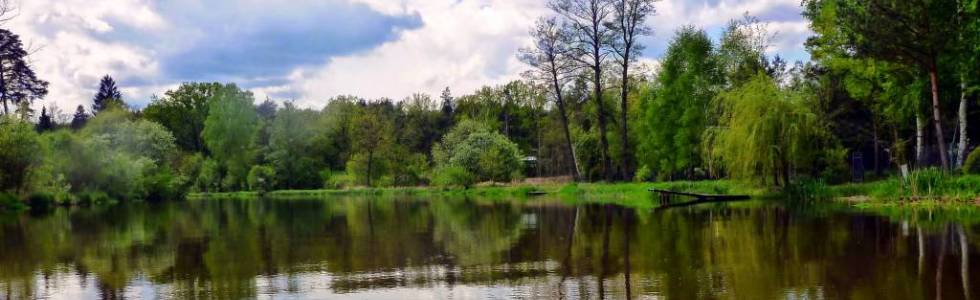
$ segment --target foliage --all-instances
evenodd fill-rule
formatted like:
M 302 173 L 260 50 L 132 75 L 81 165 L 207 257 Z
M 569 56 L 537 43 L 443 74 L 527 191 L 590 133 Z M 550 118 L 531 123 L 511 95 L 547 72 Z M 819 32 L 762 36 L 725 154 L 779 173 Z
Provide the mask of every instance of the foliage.
M 122 95 L 112 77 L 105 75 L 100 81 L 100 85 L 96 95 L 94 96 L 92 110 L 93 114 L 97 114 L 109 109 L 116 108 L 125 108 L 126 106 L 122 99 Z
M 276 172 L 273 168 L 268 166 L 257 165 L 252 167 L 248 174 L 247 180 L 250 191 L 266 192 L 272 190 L 276 185 Z
M 36 99 L 43 98 L 48 92 L 49 83 L 36 77 L 28 58 L 29 54 L 19 36 L 6 29 L 0 29 L 0 65 L 0 87 L 0 101 L 3 105 L 3 115 L 10 115 L 9 104 L 16 106 L 24 102 L 29 104 Z
M 433 159 L 438 169 L 455 166 L 464 168 L 475 176 L 478 181 L 489 181 L 505 182 L 515 178 L 522 166 L 522 158 L 516 145 L 501 134 L 492 131 L 488 128 L 478 123 L 471 121 L 464 121 L 456 125 L 433 149 Z
M 710 132 L 708 144 L 710 153 L 721 161 L 726 172 L 733 178 L 758 182 L 762 182 L 767 178 L 772 178 L 774 185 L 788 184 L 792 173 L 809 170 L 815 163 L 814 158 L 819 157 L 818 148 L 825 134 L 822 130 L 822 125 L 807 102 L 806 96 L 797 91 L 781 89 L 768 75 L 760 74 L 739 88 L 720 94 L 718 100 L 719 111 L 723 111 L 719 121 L 720 127 Z
M 639 147 L 642 162 L 662 178 L 668 178 L 680 172 L 690 172 L 692 168 L 700 165 L 702 136 L 709 124 L 709 109 L 711 101 L 717 93 L 722 80 L 718 67 L 711 40 L 704 31 L 685 26 L 677 32 L 669 47 L 653 86 L 645 88 L 641 93 L 641 100 L 646 105 L 642 130 L 644 138 Z
M 243 188 L 249 167 L 255 154 L 254 142 L 259 128 L 259 119 L 253 103 L 254 101 L 251 92 L 244 91 L 232 86 L 216 91 L 213 100 L 209 102 L 208 113 L 202 134 L 203 140 L 212 157 L 217 161 L 224 172 L 221 180 L 223 188 L 230 190 L 239 190 Z
M 979 147 L 971 151 L 969 155 L 965 161 L 962 169 L 964 173 L 969 174 L 980 175 L 980 147 Z
M 0 116 L 0 192 L 19 192 L 24 185 L 31 169 L 39 160 L 39 149 L 38 136 L 31 124 L 8 116 Z
M 317 133 L 314 126 L 318 117 L 315 111 L 297 108 L 291 103 L 287 102 L 282 109 L 277 112 L 268 131 L 269 135 L 269 144 L 266 150 L 268 163 L 274 168 L 276 176 L 276 185 L 286 189 L 316 188 L 322 186 L 318 173 L 322 166 L 319 162 L 313 158 L 314 138 Z
M 154 98 L 148 106 L 143 110 L 143 114 L 146 119 L 161 124 L 173 133 L 180 148 L 186 151 L 197 152 L 205 152 L 205 146 L 202 136 L 205 121 L 208 116 L 210 103 L 216 100 L 220 95 L 234 94 L 239 92 L 234 85 L 225 85 L 218 83 L 186 83 L 181 85 L 175 90 L 167 91 L 162 98 Z
M 460 166 L 446 166 L 437 168 L 432 171 L 432 181 L 434 185 L 444 187 L 459 187 L 468 188 L 476 183 L 476 178 L 468 169 Z

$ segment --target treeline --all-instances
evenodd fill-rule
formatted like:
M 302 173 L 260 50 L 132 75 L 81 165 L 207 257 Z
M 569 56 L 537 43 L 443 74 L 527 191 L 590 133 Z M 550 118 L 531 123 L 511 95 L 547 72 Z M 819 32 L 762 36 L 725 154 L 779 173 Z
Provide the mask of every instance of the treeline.
M 980 27 L 976 1 L 807 0 L 801 5 L 815 35 L 806 42 L 813 61 L 790 63 L 767 54 L 772 36 L 754 17 L 731 21 L 716 41 L 699 28 L 688 26 L 675 31 L 654 75 L 648 77 L 636 61 L 643 47 L 637 40 L 651 33 L 644 20 L 655 16 L 653 0 L 551 0 L 551 13 L 540 19 L 530 31 L 534 44 L 520 51 L 519 58 L 530 66 L 523 79 L 456 97 L 447 89 L 438 97 L 418 93 L 399 100 L 340 96 L 327 100 L 324 108 L 300 108 L 289 102 L 257 101 L 250 92 L 228 83 L 187 83 L 154 99 L 143 110 L 128 110 L 112 78 L 105 77 L 89 111 L 80 105 L 71 118 L 50 116 L 46 107 L 36 119 L 29 104 L 45 96 L 47 83 L 34 77 L 16 34 L 0 33 L 3 47 L 0 99 L 5 104 L 0 138 L 3 166 L 0 189 L 20 195 L 41 194 L 65 198 L 170 198 L 188 191 L 204 192 L 421 185 L 468 186 L 481 182 L 506 182 L 525 177 L 569 176 L 584 181 L 704 179 L 726 177 L 773 186 L 787 186 L 806 179 L 834 183 L 850 180 L 854 169 L 869 168 L 882 177 L 888 170 L 937 166 L 945 170 L 976 170 L 980 154 L 968 155 L 975 131 L 980 67 Z

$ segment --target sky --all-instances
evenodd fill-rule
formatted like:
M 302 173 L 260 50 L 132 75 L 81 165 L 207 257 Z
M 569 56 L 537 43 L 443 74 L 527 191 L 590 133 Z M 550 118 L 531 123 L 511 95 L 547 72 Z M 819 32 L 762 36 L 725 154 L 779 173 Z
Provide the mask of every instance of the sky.
M 178 86 L 182 82 L 201 81 L 235 83 L 254 92 L 257 100 L 295 101 L 299 106 L 320 108 L 334 95 L 354 95 L 370 99 L 385 97 L 398 100 L 417 92 L 437 95 L 447 86 L 457 95 L 468 93 L 482 86 L 498 84 L 517 79 L 528 67 L 516 59 L 517 49 L 530 44 L 528 31 L 536 18 L 550 14 L 543 0 L 301 0 L 279 1 L 255 0 L 19 0 L 16 18 L 2 25 L 17 34 L 33 50 L 30 60 L 40 78 L 50 82 L 49 95 L 34 106 L 55 104 L 63 111 L 73 111 L 78 104 L 90 106 L 100 78 L 108 73 L 120 84 L 125 101 L 136 108 L 145 106 L 152 98 Z M 654 67 L 678 27 L 694 24 L 717 38 L 728 21 L 748 14 L 760 18 L 774 36 L 769 54 L 778 54 L 791 61 L 809 59 L 802 43 L 811 33 L 800 13 L 799 0 L 662 0 L 656 4 L 657 13 L 647 21 L 655 33 L 641 40 L 646 47 L 640 61 Z

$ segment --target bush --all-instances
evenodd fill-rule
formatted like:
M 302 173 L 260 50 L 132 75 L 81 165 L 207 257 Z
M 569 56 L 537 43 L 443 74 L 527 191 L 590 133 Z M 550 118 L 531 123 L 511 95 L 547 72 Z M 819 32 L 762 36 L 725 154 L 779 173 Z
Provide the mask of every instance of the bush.
M 980 174 L 980 146 L 971 152 L 967 157 L 962 168 L 963 172 L 967 174 Z
M 25 205 L 14 195 L 9 193 L 0 192 L 0 211 L 16 211 L 24 209 Z
M 0 116 L 0 192 L 16 190 L 20 189 L 25 183 L 28 177 L 29 169 L 35 165 L 39 160 L 39 147 L 37 135 L 32 124 L 20 120 L 9 116 Z
M 77 195 L 78 203 L 82 205 L 95 205 L 113 203 L 113 199 L 106 193 L 101 191 L 83 191 Z
M 464 121 L 455 127 L 444 137 L 442 141 L 433 147 L 433 158 L 438 169 L 447 170 L 451 167 L 462 167 L 478 181 L 489 181 L 507 182 L 518 177 L 523 164 L 521 155 L 517 145 L 502 135 L 478 123 L 471 121 Z M 453 170 L 456 175 L 460 173 Z
M 444 187 L 457 187 L 470 188 L 476 181 L 475 176 L 465 168 L 457 166 L 448 166 L 433 170 L 432 180 L 431 180 L 434 185 Z
M 324 188 L 329 189 L 343 189 L 354 185 L 354 181 L 353 177 L 349 176 L 344 172 L 339 172 L 333 173 L 328 170 L 324 170 L 326 171 L 321 172 L 321 176 L 324 177 Z
M 634 181 L 637 182 L 645 182 L 652 181 L 654 178 L 654 174 L 652 170 L 645 164 L 639 168 L 636 172 L 634 176 Z
M 252 167 L 248 174 L 247 182 L 251 191 L 265 192 L 271 190 L 275 185 L 276 172 L 273 168 L 268 166 L 257 165 Z

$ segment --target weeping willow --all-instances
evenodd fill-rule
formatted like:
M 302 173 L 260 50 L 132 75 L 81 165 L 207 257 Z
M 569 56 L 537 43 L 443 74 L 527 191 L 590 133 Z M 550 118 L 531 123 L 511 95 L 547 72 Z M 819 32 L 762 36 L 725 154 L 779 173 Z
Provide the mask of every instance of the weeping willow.
M 719 165 L 728 176 L 734 179 L 762 183 L 771 182 L 777 186 L 787 184 L 798 173 L 812 169 L 821 156 L 821 141 L 825 140 L 826 130 L 803 92 L 795 89 L 782 88 L 770 77 L 764 74 L 759 74 L 740 87 L 721 93 L 716 99 L 716 104 L 721 113 L 717 126 L 707 131 L 706 153 L 710 156 L 708 160 Z

